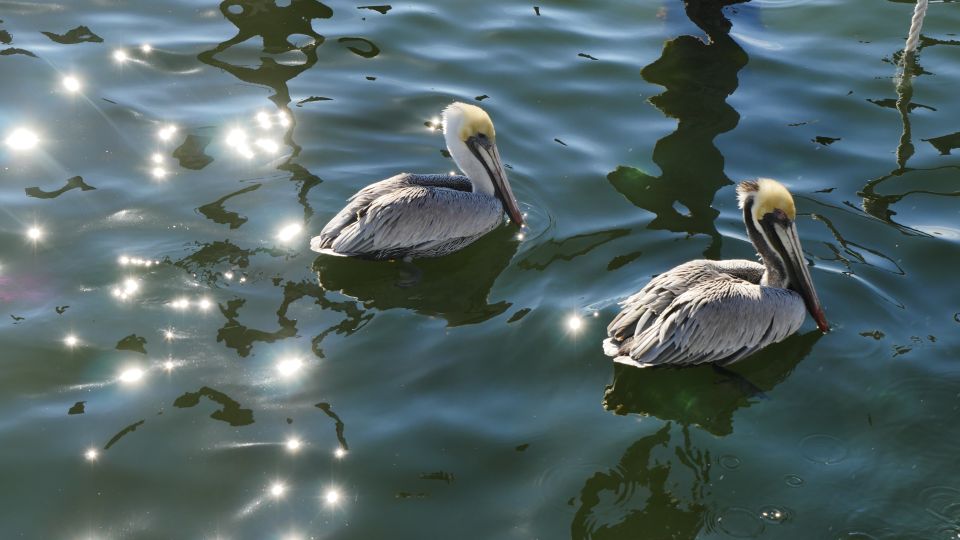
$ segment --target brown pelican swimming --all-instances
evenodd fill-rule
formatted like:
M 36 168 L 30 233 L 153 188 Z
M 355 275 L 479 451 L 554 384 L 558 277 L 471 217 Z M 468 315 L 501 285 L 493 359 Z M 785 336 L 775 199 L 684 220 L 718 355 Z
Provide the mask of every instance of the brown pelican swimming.
M 502 224 L 504 210 L 515 224 L 523 225 L 523 218 L 513 195 L 497 149 L 493 124 L 487 113 L 477 106 L 454 102 L 443 111 L 443 129 L 448 151 L 464 175 L 426 175 L 403 173 L 370 185 L 353 195 L 346 206 L 328 222 L 319 235 L 311 239 L 311 249 L 322 253 L 376 259 L 438 257 L 461 249 Z
M 623 301 L 621 311 L 607 327 L 609 338 L 603 342 L 604 352 L 618 362 L 641 367 L 660 365 L 684 366 L 705 363 L 730 364 L 772 343 L 779 342 L 799 329 L 808 310 L 823 333 L 829 329 L 806 265 L 794 222 L 795 208 L 792 197 L 784 186 L 770 178 L 741 182 L 737 188 L 738 199 L 749 236 L 764 264 L 746 260 L 696 260 L 685 263 L 655 277 L 640 291 Z

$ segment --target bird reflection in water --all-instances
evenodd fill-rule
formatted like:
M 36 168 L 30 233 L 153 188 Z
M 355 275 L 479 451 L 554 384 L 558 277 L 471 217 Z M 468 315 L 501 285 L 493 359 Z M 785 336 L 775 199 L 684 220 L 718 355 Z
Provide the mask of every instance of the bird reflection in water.
M 391 263 L 325 256 L 318 256 L 313 266 L 320 287 L 327 291 L 337 291 L 360 301 L 365 309 L 377 309 L 381 311 L 397 308 L 408 309 L 423 315 L 442 317 L 451 326 L 480 323 L 505 312 L 512 304 L 502 301 L 491 304 L 488 300 L 492 288 L 498 276 L 508 265 L 519 246 L 510 228 L 500 227 L 464 249 L 440 258 L 416 260 L 416 266 L 400 262 Z
M 661 176 L 655 177 L 629 166 L 620 166 L 607 176 L 616 189 L 635 205 L 656 214 L 649 229 L 708 235 L 712 240 L 703 255 L 714 260 L 720 257 L 721 237 L 713 222 L 719 213 L 711 206 L 717 190 L 731 182 L 724 172 L 724 157 L 712 142 L 716 136 L 734 129 L 739 121 L 739 114 L 725 101 L 738 87 L 737 73 L 748 63 L 748 55 L 728 34 L 731 24 L 722 13 L 723 8 L 746 0 L 689 0 L 684 3 L 687 16 L 709 36 L 707 43 L 691 35 L 682 35 L 666 43 L 660 58 L 642 70 L 641 75 L 646 81 L 666 87 L 666 91 L 648 100 L 667 116 L 679 120 L 676 131 L 657 141 L 653 153 L 653 160 L 661 169 Z
M 616 414 L 652 417 L 666 421 L 664 426 L 630 445 L 616 464 L 605 471 L 599 471 L 585 481 L 579 496 L 579 504 L 571 526 L 571 538 L 627 538 L 662 539 L 693 538 L 712 525 L 710 513 L 716 505 L 709 491 L 714 458 L 709 451 L 695 447 L 696 426 L 717 437 L 733 433 L 733 416 L 737 410 L 747 407 L 766 397 L 807 356 L 823 333 L 816 331 L 793 336 L 742 361 L 732 370 L 703 366 L 681 369 L 639 369 L 615 364 L 613 381 L 606 389 L 603 406 Z

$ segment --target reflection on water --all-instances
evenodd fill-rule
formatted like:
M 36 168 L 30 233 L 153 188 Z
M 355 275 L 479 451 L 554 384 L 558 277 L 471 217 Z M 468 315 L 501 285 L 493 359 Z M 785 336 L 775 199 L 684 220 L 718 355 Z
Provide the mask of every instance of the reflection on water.
M 960 309 L 950 292 L 959 238 L 955 218 L 958 114 L 951 92 L 959 73 L 950 64 L 960 12 L 949 3 L 932 4 L 920 60 L 896 89 L 881 58 L 900 45 L 911 4 L 873 3 L 870 10 L 840 1 L 752 0 L 750 10 L 715 0 L 661 3 L 681 16 L 658 18 L 657 4 L 558 2 L 535 9 L 506 1 L 431 0 L 395 6 L 361 6 L 312 0 L 0 2 L 0 475 L 10 488 L 1 502 L 3 538 L 955 538 L 960 507 L 955 475 L 960 375 L 954 365 Z M 743 236 L 723 227 L 711 207 L 720 186 L 759 155 L 789 179 L 824 178 L 814 204 L 811 255 L 826 266 L 823 294 L 836 306 L 839 323 L 830 340 L 801 334 L 727 370 L 629 370 L 597 359 L 602 323 L 584 305 L 622 293 L 623 273 L 667 268 L 691 249 L 718 256 L 722 239 Z M 541 180 L 524 198 L 540 200 L 525 209 L 541 225 L 521 233 L 504 228 L 454 256 L 410 264 L 319 258 L 304 248 L 314 215 L 331 215 L 355 179 L 374 171 L 450 168 L 427 121 L 444 101 L 473 98 L 497 109 L 514 136 L 511 154 L 528 156 L 516 174 Z M 844 137 L 826 151 L 783 124 L 794 120 L 820 122 L 822 134 Z M 642 214 L 649 239 L 619 250 Z M 723 245 L 726 256 L 750 246 L 734 240 Z M 870 216 L 904 224 L 903 235 Z
M 660 430 L 637 441 L 626 450 L 615 467 L 605 472 L 597 472 L 584 483 L 579 495 L 580 503 L 571 525 L 571 539 L 636 538 L 658 540 L 695 538 L 703 525 L 708 508 L 703 499 L 710 485 L 712 460 L 710 453 L 693 447 L 688 427 L 681 428 L 682 440 L 674 445 L 672 424 L 668 422 Z M 646 503 L 638 508 L 632 500 L 635 496 Z
M 936 108 L 912 103 L 914 78 L 924 75 L 933 75 L 918 64 L 919 56 L 924 48 L 935 45 L 960 45 L 960 41 L 950 40 L 942 40 L 921 36 L 917 51 L 905 54 L 900 50 L 892 56 L 891 62 L 896 64 L 898 72 L 895 77 L 897 97 L 893 104 L 899 115 L 902 127 L 901 135 L 896 148 L 896 168 L 888 174 L 868 181 L 858 194 L 862 199 L 862 209 L 869 214 L 894 226 L 906 234 L 924 236 L 928 234 L 897 222 L 892 218 L 897 213 L 889 207 L 912 194 L 921 194 L 948 196 L 960 196 L 960 190 L 949 192 L 940 192 L 918 189 L 892 194 L 882 194 L 878 192 L 879 187 L 889 180 L 899 178 L 917 170 L 927 170 L 960 169 L 954 165 L 924 169 L 907 168 L 907 163 L 915 152 L 912 136 L 910 114 L 921 106 L 936 112 Z M 949 154 L 951 149 L 960 147 L 960 132 L 924 140 L 929 142 L 943 154 Z M 885 107 L 892 100 L 869 100 Z
M 724 172 L 724 157 L 712 142 L 715 137 L 735 128 L 740 116 L 725 100 L 737 89 L 737 73 L 748 63 L 747 53 L 728 35 L 730 24 L 721 11 L 724 6 L 739 3 L 744 0 L 722 1 L 685 2 L 687 16 L 709 36 L 707 43 L 694 36 L 684 35 L 667 42 L 659 59 L 644 68 L 640 73 L 646 81 L 666 87 L 666 91 L 648 100 L 667 116 L 678 120 L 677 131 L 657 141 L 653 153 L 653 160 L 661 169 L 662 175 L 656 178 L 634 167 L 620 166 L 608 175 L 608 179 L 615 188 L 635 205 L 657 215 L 648 227 L 652 229 L 708 235 L 712 240 L 703 255 L 716 260 L 720 255 L 721 237 L 713 224 L 718 212 L 711 207 L 716 191 L 731 182 Z
M 360 301 L 365 309 L 385 310 L 399 308 L 408 309 L 424 315 L 445 318 L 450 326 L 481 323 L 504 312 L 513 304 L 503 301 L 492 304 L 488 302 L 490 291 L 498 277 L 508 265 L 519 246 L 510 228 L 500 227 L 464 249 L 441 258 L 418 260 L 414 263 L 390 263 L 320 255 L 312 265 L 322 290 L 339 292 Z
M 779 523 L 786 520 L 785 510 L 775 507 L 766 508 L 759 514 L 738 507 L 715 511 L 705 498 L 709 493 L 713 460 L 708 450 L 700 450 L 691 443 L 691 426 L 699 427 L 716 436 L 726 436 L 733 433 L 734 412 L 767 398 L 767 393 L 786 379 L 823 335 L 815 330 L 773 345 L 738 364 L 734 370 L 705 366 L 680 369 L 639 369 L 614 363 L 614 381 L 605 390 L 604 407 L 620 415 L 635 414 L 668 421 L 656 433 L 641 438 L 626 450 L 617 465 L 606 472 L 598 472 L 586 481 L 580 493 L 580 504 L 571 526 L 572 538 L 694 538 L 702 531 L 720 532 L 737 537 L 751 537 L 763 530 L 763 519 Z M 740 460 L 733 456 L 720 456 L 719 465 L 731 469 L 739 466 Z M 680 426 L 681 441 L 675 443 L 674 423 Z
M 780 343 L 772 345 L 729 369 L 722 369 L 706 366 L 678 369 L 639 369 L 615 363 L 613 382 L 606 388 L 603 407 L 618 414 L 635 414 L 673 421 L 684 426 L 697 426 L 717 436 L 730 435 L 733 431 L 733 415 L 738 409 L 750 406 L 783 381 L 809 353 L 822 334 L 816 331 L 795 335 Z
M 333 301 L 328 298 L 326 290 L 317 284 L 305 281 L 298 282 L 286 281 L 282 286 L 282 301 L 276 312 L 279 329 L 271 332 L 247 327 L 239 321 L 240 311 L 247 301 L 242 298 L 228 300 L 225 305 L 220 305 L 220 311 L 227 320 L 217 333 L 217 341 L 223 343 L 243 358 L 249 355 L 255 343 L 272 343 L 297 336 L 297 320 L 288 318 L 287 312 L 293 303 L 305 297 L 313 298 L 315 304 L 327 311 L 341 313 L 346 317 L 341 322 L 325 329 L 312 339 L 312 352 L 321 359 L 324 355 L 320 345 L 323 339 L 331 333 L 349 335 L 361 328 L 374 316 L 366 313 L 353 302 L 347 301 Z

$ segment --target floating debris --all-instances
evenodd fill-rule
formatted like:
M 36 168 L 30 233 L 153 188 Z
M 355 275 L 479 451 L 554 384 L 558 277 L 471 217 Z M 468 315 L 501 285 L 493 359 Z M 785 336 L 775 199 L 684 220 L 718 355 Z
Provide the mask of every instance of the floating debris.
M 184 168 L 192 170 L 201 170 L 215 160 L 205 153 L 205 149 L 211 141 L 210 137 L 188 134 L 183 143 L 173 151 L 172 156 L 179 161 L 179 165 Z
M 508 319 L 507 324 L 512 323 L 520 320 L 532 311 L 531 308 L 522 308 L 516 312 Z
M 253 410 L 241 408 L 240 404 L 225 394 L 204 385 L 196 392 L 186 392 L 174 401 L 173 406 L 180 408 L 190 408 L 199 404 L 200 397 L 205 397 L 222 406 L 222 408 L 213 412 L 210 417 L 216 420 L 226 422 L 235 427 L 254 423 Z
M 96 190 L 96 188 L 85 183 L 81 176 L 75 176 L 68 179 L 63 187 L 54 191 L 44 191 L 37 187 L 33 187 L 25 188 L 25 192 L 27 196 L 42 199 L 52 199 L 60 196 L 68 191 L 75 189 L 79 189 L 82 191 L 87 191 Z
M 128 426 L 124 428 L 110 439 L 103 449 L 107 450 L 119 441 L 123 437 L 130 433 L 136 431 L 139 427 L 145 423 L 145 418 Z
M 929 139 L 920 139 L 931 144 L 939 151 L 941 155 L 949 155 L 953 149 L 960 148 L 960 132 Z
M 47 31 L 40 32 L 58 44 L 77 44 L 86 42 L 97 43 L 102 43 L 103 39 L 94 33 L 86 26 L 79 26 L 68 31 L 62 35 Z
M 446 482 L 448 484 L 452 483 L 456 479 L 454 474 L 442 471 L 436 471 L 438 472 L 422 473 L 418 476 L 422 480 L 437 480 Z
M 325 101 L 332 101 L 333 99 L 328 97 L 318 96 L 311 96 L 297 102 L 296 105 L 297 107 L 301 107 L 305 104 L 314 102 Z
M 380 13 L 384 15 L 393 8 L 389 5 L 369 5 L 367 6 L 358 6 L 357 10 L 358 9 L 363 9 L 372 10 Z
M 125 337 L 118 342 L 116 346 L 116 350 L 126 350 L 136 352 L 143 354 L 147 354 L 145 347 L 147 342 L 145 338 L 137 336 L 136 334 L 132 334 L 126 337 Z
M 373 58 L 380 54 L 380 48 L 369 40 L 359 37 L 343 37 L 338 39 L 339 43 L 345 44 L 350 51 L 364 58 Z
M 836 138 L 824 136 L 817 136 L 810 141 L 826 146 L 828 146 L 836 142 L 841 140 L 841 138 Z

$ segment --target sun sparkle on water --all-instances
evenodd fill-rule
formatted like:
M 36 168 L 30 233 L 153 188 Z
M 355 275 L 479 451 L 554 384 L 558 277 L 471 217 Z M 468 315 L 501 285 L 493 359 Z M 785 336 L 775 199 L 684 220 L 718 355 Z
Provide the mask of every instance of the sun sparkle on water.
M 177 131 L 177 126 L 170 124 L 164 126 L 158 130 L 157 135 L 162 141 L 169 141 Z
M 282 497 L 286 493 L 287 487 L 283 483 L 279 482 L 274 482 L 269 488 L 269 492 L 271 496 L 278 499 Z
M 76 347 L 79 343 L 79 338 L 73 334 L 68 334 L 64 339 L 65 345 L 71 348 Z
M 571 315 L 567 320 L 567 326 L 570 330 L 575 332 L 581 329 L 583 322 L 579 316 L 575 315 Z
M 276 369 L 282 378 L 287 378 L 291 377 L 301 370 L 303 366 L 302 360 L 298 358 L 286 358 L 276 364 Z
M 21 127 L 15 129 L 9 134 L 5 140 L 5 144 L 11 149 L 17 151 L 24 151 L 34 149 L 39 143 L 39 136 L 29 128 Z
M 67 76 L 62 79 L 62 86 L 69 92 L 74 93 L 79 91 L 82 87 L 81 82 L 76 77 L 72 76 Z
M 84 458 L 88 461 L 92 462 L 97 460 L 99 456 L 99 452 L 94 448 L 88 448 L 84 453 Z
M 342 497 L 340 492 L 336 488 L 332 488 L 327 490 L 324 494 L 324 501 L 328 506 L 332 506 L 338 504 Z
M 291 453 L 295 453 L 300 450 L 302 446 L 302 442 L 299 438 L 291 437 L 285 443 L 287 451 Z
M 131 384 L 136 383 L 142 380 L 145 376 L 145 372 L 141 369 L 136 367 L 132 367 L 125 370 L 121 373 L 119 377 L 119 381 L 126 384 Z
M 302 230 L 302 225 L 298 223 L 292 223 L 284 226 L 279 230 L 276 236 L 279 241 L 284 242 L 288 242 L 298 236 Z

